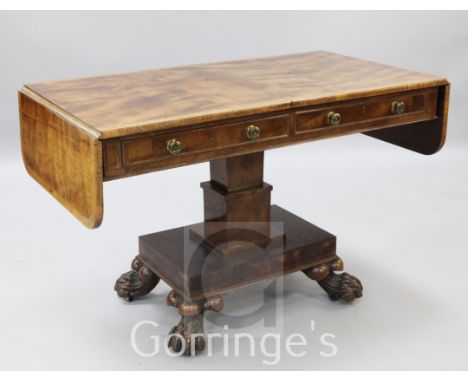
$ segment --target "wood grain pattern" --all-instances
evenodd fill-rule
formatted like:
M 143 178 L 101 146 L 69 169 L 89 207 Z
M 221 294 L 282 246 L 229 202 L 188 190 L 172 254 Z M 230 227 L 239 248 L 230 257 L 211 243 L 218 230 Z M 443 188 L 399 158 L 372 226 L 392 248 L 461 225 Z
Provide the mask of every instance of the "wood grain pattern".
M 355 100 L 335 102 L 313 106 L 292 109 L 286 117 L 283 111 L 278 115 L 270 113 L 254 116 L 249 119 L 242 119 L 194 125 L 181 129 L 175 129 L 171 132 L 161 132 L 143 133 L 135 136 L 116 138 L 104 141 L 104 151 L 107 152 L 107 145 L 111 143 L 113 154 L 115 145 L 122 145 L 123 158 L 120 166 L 104 167 L 104 180 L 111 180 L 179 166 L 257 152 L 303 142 L 325 139 L 356 133 L 364 133 L 393 128 L 393 143 L 412 140 L 412 144 L 399 145 L 420 152 L 420 146 L 441 147 L 446 128 L 446 118 L 443 112 L 448 106 L 446 99 L 439 96 L 446 86 L 420 90 L 396 93 L 390 95 L 366 97 Z M 184 150 L 178 155 L 170 155 L 165 148 L 165 142 L 171 138 L 178 138 L 182 144 Z M 245 128 L 253 123 L 261 128 L 262 134 L 259 139 L 251 141 L 242 134 Z M 325 122 L 330 110 L 343 112 L 342 124 L 331 126 Z M 405 100 L 408 110 L 401 114 L 391 114 L 391 102 Z M 126 147 L 130 148 L 133 153 L 127 161 Z M 430 128 L 418 128 L 414 126 L 430 126 Z M 367 113 L 361 113 L 364 107 Z
M 144 71 L 135 73 L 27 85 L 20 92 L 21 137 L 26 168 L 30 174 L 88 227 L 97 227 L 103 218 L 102 182 L 159 170 L 253 153 L 303 142 L 361 133 L 425 154 L 434 153 L 442 147 L 446 135 L 449 91 L 447 79 L 321 51 L 295 55 Z M 344 123 L 333 127 L 325 123 L 329 111 L 340 111 Z M 406 101 L 406 113 L 395 115 L 389 112 L 393 100 Z M 175 155 L 168 152 L 167 141 L 175 138 L 182 144 L 182 153 Z M 262 130 L 259 138 L 253 140 L 246 136 L 245 129 L 253 124 Z
M 432 88 L 412 92 L 396 94 L 389 96 L 372 97 L 368 99 L 362 99 L 351 102 L 347 102 L 326 107 L 317 107 L 312 109 L 308 109 L 297 113 L 296 122 L 296 131 L 299 132 L 319 128 L 328 127 L 327 117 L 329 112 L 336 112 L 340 114 L 341 118 L 340 126 L 346 126 L 350 124 L 359 122 L 379 119 L 383 127 L 389 123 L 393 119 L 401 119 L 403 116 L 411 121 L 413 121 L 419 118 L 428 119 L 436 117 L 437 97 L 437 88 Z M 391 106 L 394 101 L 404 102 L 405 106 L 405 111 L 401 114 L 393 114 L 391 110 Z
M 272 240 L 284 241 L 284 233 L 271 224 L 271 196 L 272 186 L 263 181 L 263 172 L 264 152 L 258 152 L 210 162 L 210 181 L 201 183 L 204 195 L 204 224 L 200 224 L 193 227 L 190 232 L 191 237 L 211 247 L 218 252 L 231 255 L 246 250 L 245 246 L 249 247 L 252 243 L 263 248 L 271 244 Z
M 90 228 L 94 228 L 100 225 L 103 216 L 102 171 L 102 144 L 94 135 L 81 126 L 74 120 L 65 118 L 59 111 L 54 111 L 53 105 L 46 105 L 33 94 L 28 94 L 20 91 L 19 99 L 21 139 L 24 164 L 29 174 L 85 225 Z
M 447 129 L 449 100 L 450 90 L 450 85 L 448 84 L 439 88 L 437 103 L 437 118 L 419 122 L 408 125 L 403 125 L 371 131 L 365 132 L 366 135 L 376 138 L 425 155 L 431 155 L 439 151 L 443 146 L 445 142 Z
M 230 123 L 220 126 L 205 126 L 199 129 L 194 129 L 166 134 L 162 134 L 145 138 L 128 139 L 122 140 L 122 149 L 123 165 L 128 167 L 150 161 L 175 157 L 167 149 L 167 141 L 171 139 L 177 139 L 181 144 L 182 150 L 178 157 L 184 156 L 187 153 L 193 153 L 242 145 L 252 143 L 245 135 L 245 129 L 248 125 L 244 122 L 241 123 Z M 254 142 L 262 142 L 280 137 L 285 137 L 288 135 L 289 115 L 279 115 L 281 116 L 259 118 L 249 122 L 249 124 L 254 124 L 261 129 L 262 135 Z
M 272 221 L 283 222 L 284 234 L 288 239 L 283 243 L 276 242 L 264 250 L 254 245 L 240 256 L 222 256 L 208 247 L 189 239 L 189 232 L 193 225 L 150 234 L 139 237 L 139 252 L 141 261 L 154 273 L 168 284 L 188 301 L 196 301 L 200 299 L 215 295 L 262 280 L 281 276 L 321 264 L 332 262 L 338 259 L 336 255 L 336 237 L 320 228 L 275 205 L 271 205 L 271 211 Z
M 382 94 L 439 86 L 448 83 L 444 78 L 366 61 L 327 52 L 320 51 L 293 55 L 152 70 L 126 74 L 26 85 L 30 89 L 69 113 L 100 134 L 102 139 L 153 131 L 283 110 Z
M 264 152 L 260 152 L 249 155 L 244 155 L 212 161 L 210 161 L 210 180 L 215 186 L 224 191 L 229 192 L 239 191 L 263 186 L 264 158 Z

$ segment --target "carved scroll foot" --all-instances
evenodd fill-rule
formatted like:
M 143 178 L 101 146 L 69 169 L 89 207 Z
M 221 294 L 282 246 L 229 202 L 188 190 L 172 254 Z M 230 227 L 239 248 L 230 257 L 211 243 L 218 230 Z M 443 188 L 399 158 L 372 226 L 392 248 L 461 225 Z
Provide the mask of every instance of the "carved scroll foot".
M 172 290 L 167 297 L 167 304 L 177 308 L 181 317 L 180 323 L 170 331 L 168 345 L 175 353 L 194 356 L 202 352 L 205 347 L 205 343 L 203 321 L 203 313 L 208 310 L 219 311 L 223 309 L 223 299 L 219 296 L 215 296 L 202 300 L 194 302 L 185 302 L 181 296 Z
M 318 266 L 307 269 L 303 271 L 308 277 L 318 282 L 321 287 L 327 292 L 331 300 L 341 300 L 346 302 L 350 302 L 357 298 L 362 297 L 362 292 L 363 288 L 361 282 L 356 277 L 344 272 L 339 274 L 334 272 L 343 270 L 343 263 L 341 259 L 338 259 L 331 263 L 327 264 L 322 264 Z
M 136 297 L 143 296 L 151 292 L 159 282 L 160 278 L 154 274 L 151 270 L 142 263 L 138 256 L 132 261 L 132 270 L 121 275 L 116 282 L 114 288 L 118 295 L 130 302 Z
M 327 292 L 331 300 L 341 300 L 346 302 L 350 302 L 357 298 L 362 297 L 362 285 L 360 281 L 355 277 L 345 272 L 340 274 L 338 274 L 331 272 L 325 279 L 318 282 L 321 287 Z

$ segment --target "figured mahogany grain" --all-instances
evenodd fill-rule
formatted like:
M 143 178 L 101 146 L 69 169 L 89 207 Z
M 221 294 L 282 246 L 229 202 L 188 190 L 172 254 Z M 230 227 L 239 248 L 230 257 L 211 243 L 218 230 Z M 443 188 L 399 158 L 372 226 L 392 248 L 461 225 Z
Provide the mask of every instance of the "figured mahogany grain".
M 19 102 L 23 156 L 28 172 L 69 210 L 88 227 L 97 227 L 102 219 L 102 181 L 109 180 L 207 161 L 214 161 L 304 142 L 361 133 L 425 154 L 436 153 L 444 144 L 447 125 L 449 84 L 444 78 L 321 51 L 285 56 L 143 71 L 135 73 L 25 85 L 19 92 Z M 342 113 L 342 123 L 333 127 L 326 123 L 330 110 Z M 408 109 L 402 114 L 391 114 L 390 107 L 393 101 L 405 101 Z M 175 156 L 167 150 L 167 142 L 172 139 L 180 140 L 183 150 Z M 261 129 L 260 137 L 252 140 L 244 133 L 251 124 Z
M 242 155 L 234 157 L 210 161 L 210 181 L 223 190 L 227 192 L 239 191 L 263 186 L 264 158 L 264 152 L 259 152 L 248 155 Z
M 160 69 L 98 77 L 41 83 L 25 86 L 80 120 L 100 134 L 102 139 L 152 131 L 282 110 L 375 95 L 439 86 L 448 83 L 444 78 L 322 51 L 292 55 Z
M 96 137 L 80 127 L 75 121 L 64 118 L 59 112 L 54 112 L 53 108 L 40 103 L 24 93 L 19 93 L 21 144 L 24 164 L 30 175 L 88 228 L 94 228 L 100 225 L 103 215 L 102 144 Z
M 328 112 L 335 112 L 340 113 L 341 117 L 341 121 L 339 126 L 344 127 L 362 122 L 379 120 L 383 127 L 396 119 L 404 123 L 404 119 L 412 122 L 418 119 L 430 119 L 436 117 L 437 99 L 438 88 L 432 88 L 417 91 L 387 96 L 373 97 L 367 99 L 326 106 L 321 106 L 298 112 L 296 118 L 296 132 L 300 132 L 320 128 L 325 128 L 329 127 L 327 120 Z M 391 110 L 391 106 L 394 101 L 404 102 L 405 106 L 405 111 L 401 114 L 393 114 Z
M 188 301 L 218 294 L 262 280 L 282 276 L 293 272 L 336 260 L 336 237 L 322 229 L 308 222 L 276 205 L 271 205 L 271 211 L 272 221 L 283 222 L 284 235 L 288 238 L 284 243 L 278 243 L 264 250 L 254 246 L 238 256 L 222 256 L 208 247 L 190 239 L 189 232 L 193 225 L 150 234 L 139 237 L 139 251 L 141 260 L 156 274 L 180 294 L 184 296 Z
M 438 97 L 437 102 L 434 102 L 434 107 L 436 107 L 437 118 L 408 125 L 402 125 L 376 130 L 365 132 L 368 136 L 412 150 L 422 154 L 429 155 L 434 154 L 442 148 L 445 142 L 446 136 L 448 116 L 448 109 L 450 90 L 450 84 L 439 88 Z

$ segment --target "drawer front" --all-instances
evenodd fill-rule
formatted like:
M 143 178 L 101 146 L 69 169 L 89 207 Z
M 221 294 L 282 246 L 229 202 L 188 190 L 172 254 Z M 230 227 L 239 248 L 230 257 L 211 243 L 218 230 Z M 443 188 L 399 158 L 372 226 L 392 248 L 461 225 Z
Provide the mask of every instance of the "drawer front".
M 338 128 L 342 126 L 353 126 L 357 124 L 364 124 L 377 121 L 379 122 L 379 127 L 385 127 L 386 124 L 390 125 L 394 123 L 408 123 L 436 117 L 437 95 L 437 88 L 388 96 L 383 96 L 357 101 L 350 101 L 298 112 L 296 116 L 296 133 L 305 132 L 316 129 L 327 128 Z
M 220 126 L 212 126 L 142 138 L 138 138 L 122 142 L 122 163 L 124 167 L 176 156 L 181 156 L 239 145 L 249 145 L 255 142 L 260 142 L 281 137 L 287 136 L 289 131 L 289 115 L 281 115 L 272 117 L 233 123 Z

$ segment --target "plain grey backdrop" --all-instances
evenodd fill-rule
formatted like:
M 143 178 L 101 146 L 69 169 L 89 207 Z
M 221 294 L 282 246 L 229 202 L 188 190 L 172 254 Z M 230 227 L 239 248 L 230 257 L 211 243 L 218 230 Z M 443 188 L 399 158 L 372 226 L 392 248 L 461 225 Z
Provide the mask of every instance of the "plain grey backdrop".
M 165 12 L 143 11 L 139 12 L 0 12 L 0 262 L 3 285 L 0 333 L 0 368 L 5 369 L 386 369 L 467 369 L 468 317 L 466 271 L 468 267 L 468 135 L 467 123 L 468 77 L 468 12 Z M 452 85 L 447 143 L 440 153 L 427 157 L 360 135 L 292 146 L 266 153 L 265 180 L 274 185 L 273 201 L 337 235 L 339 255 L 344 259 L 346 270 L 358 276 L 364 284 L 364 298 L 351 305 L 330 302 L 318 286 L 298 273 L 284 279 L 284 333 L 300 332 L 311 342 L 304 357 L 291 357 L 283 353 L 277 366 L 264 365 L 262 356 L 224 357 L 220 350 L 211 358 L 179 359 L 163 355 L 147 358 L 137 355 L 130 346 L 130 329 L 140 320 L 156 320 L 160 326 L 156 333 L 163 335 L 179 320 L 176 311 L 165 306 L 164 299 L 169 287 L 161 283 L 149 297 L 129 305 L 117 298 L 113 290 L 114 279 L 127 270 L 137 250 L 137 236 L 202 220 L 202 196 L 198 184 L 208 178 L 207 163 L 105 183 L 105 214 L 102 228 L 88 231 L 26 174 L 21 162 L 16 91 L 25 83 L 98 75 L 162 67 L 310 51 L 321 49 L 447 77 Z M 226 296 L 227 308 L 234 312 L 257 307 L 264 286 L 260 284 Z M 339 352 L 333 357 L 321 357 L 317 336 L 324 332 L 332 333 Z M 316 320 L 316 332 L 310 332 L 310 320 Z M 209 325 L 207 331 L 220 329 Z

